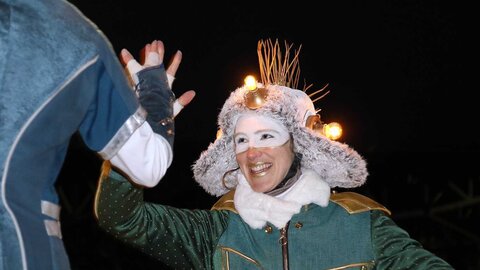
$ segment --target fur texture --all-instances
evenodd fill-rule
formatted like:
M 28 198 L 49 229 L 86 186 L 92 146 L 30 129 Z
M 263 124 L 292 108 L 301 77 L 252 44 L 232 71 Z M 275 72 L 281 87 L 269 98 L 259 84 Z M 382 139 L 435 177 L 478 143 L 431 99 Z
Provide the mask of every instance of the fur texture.
M 259 229 L 265 226 L 268 221 L 280 229 L 285 227 L 286 223 L 291 220 L 292 216 L 300 212 L 302 206 L 307 204 L 314 203 L 325 208 L 328 205 L 330 196 L 330 187 L 312 170 L 307 170 L 303 171 L 299 179 L 289 190 L 277 197 L 275 197 L 253 191 L 244 176 L 240 172 L 238 175 L 238 183 L 234 197 L 235 207 L 242 218 L 251 228 Z
M 352 188 L 362 185 L 366 180 L 368 174 L 365 161 L 355 150 L 351 149 L 348 145 L 333 141 L 313 131 L 305 126 L 306 117 L 315 113 L 313 104 L 309 97 L 302 91 L 278 85 L 267 85 L 268 95 L 266 103 L 261 107 L 255 110 L 256 113 L 277 119 L 285 125 L 293 137 L 294 145 L 294 152 L 302 154 L 301 168 L 314 170 L 330 187 Z M 210 194 L 220 196 L 229 191 L 222 184 L 222 178 L 227 171 L 237 168 L 232 137 L 238 117 L 244 113 L 253 111 L 245 106 L 244 101 L 245 87 L 240 87 L 235 90 L 226 101 L 218 117 L 218 124 L 222 132 L 222 136 L 212 143 L 201 154 L 198 160 L 192 166 L 195 180 Z M 235 187 L 237 183 L 236 177 L 227 177 L 225 181 L 228 187 Z

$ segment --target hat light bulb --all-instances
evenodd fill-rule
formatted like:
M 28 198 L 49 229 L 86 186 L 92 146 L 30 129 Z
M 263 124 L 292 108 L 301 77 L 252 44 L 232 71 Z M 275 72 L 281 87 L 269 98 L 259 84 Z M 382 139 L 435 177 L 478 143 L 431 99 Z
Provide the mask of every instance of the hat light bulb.
M 257 82 L 254 76 L 250 75 L 248 75 L 244 80 L 246 86 L 248 90 L 252 91 L 256 89 L 257 87 Z
M 325 135 L 327 137 L 332 140 L 336 140 L 342 136 L 342 128 L 340 124 L 336 122 L 332 122 L 328 124 L 325 124 L 323 127 L 323 132 Z
M 246 91 L 244 96 L 245 106 L 252 110 L 257 109 L 264 105 L 267 99 L 268 94 L 266 88 L 258 88 L 257 86 L 257 82 L 254 76 L 250 75 L 244 79 Z

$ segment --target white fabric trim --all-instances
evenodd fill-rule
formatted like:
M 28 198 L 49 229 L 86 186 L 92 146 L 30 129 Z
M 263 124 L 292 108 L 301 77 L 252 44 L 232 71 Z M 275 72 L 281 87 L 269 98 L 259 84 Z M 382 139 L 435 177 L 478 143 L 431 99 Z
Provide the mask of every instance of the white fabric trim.
M 314 170 L 302 170 L 302 174 L 297 182 L 288 190 L 276 197 L 271 196 L 253 191 L 248 183 L 242 173 L 238 174 L 238 184 L 235 192 L 234 199 L 235 207 L 243 220 L 253 229 L 261 229 L 269 222 L 279 229 L 284 227 L 294 214 L 299 213 L 302 206 L 310 203 L 314 203 L 325 208 L 328 205 L 330 196 L 330 186 L 324 181 L 320 177 Z
M 54 203 L 42 200 L 41 203 L 41 210 L 42 214 L 46 215 L 54 219 L 55 220 L 51 220 L 45 219 L 44 222 L 47 234 L 47 235 L 52 236 L 58 237 L 58 238 L 62 239 L 62 235 L 60 221 L 59 222 L 60 217 L 60 213 L 61 207 L 58 205 Z
M 149 124 L 145 122 L 135 131 L 120 149 L 115 156 L 110 159 L 112 165 L 118 168 L 128 175 L 134 182 L 142 186 L 151 187 L 155 186 L 165 174 L 173 159 L 173 152 L 171 147 L 167 140 L 162 136 L 154 133 Z
M 42 214 L 46 215 L 56 220 L 59 220 L 60 218 L 60 213 L 61 207 L 57 204 L 55 204 L 51 202 L 42 200 L 41 203 L 41 210 Z
M 56 220 L 44 220 L 45 227 L 46 229 L 47 235 L 52 236 L 58 237 L 58 238 L 62 239 L 62 236 L 60 222 Z

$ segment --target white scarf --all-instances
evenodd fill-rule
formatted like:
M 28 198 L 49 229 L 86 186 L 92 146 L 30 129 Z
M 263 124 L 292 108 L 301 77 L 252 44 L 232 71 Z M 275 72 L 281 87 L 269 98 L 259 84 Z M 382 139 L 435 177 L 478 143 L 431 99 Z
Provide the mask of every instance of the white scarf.
M 264 227 L 268 221 L 279 229 L 284 227 L 294 214 L 299 213 L 302 206 L 310 203 L 314 203 L 325 208 L 328 205 L 330 196 L 330 188 L 328 184 L 320 178 L 320 177 L 314 170 L 302 170 L 302 174 L 296 183 L 289 189 L 283 193 L 275 197 L 253 191 L 248 183 L 242 173 L 238 173 L 238 184 L 235 191 L 234 200 L 235 207 L 243 220 L 253 229 L 259 229 Z

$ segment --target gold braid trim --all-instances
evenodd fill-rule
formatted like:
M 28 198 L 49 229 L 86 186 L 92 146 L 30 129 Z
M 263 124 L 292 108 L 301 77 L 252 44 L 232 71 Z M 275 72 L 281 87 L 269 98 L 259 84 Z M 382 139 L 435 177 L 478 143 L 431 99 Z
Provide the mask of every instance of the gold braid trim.
M 349 214 L 353 214 L 373 210 L 379 210 L 391 215 L 391 212 L 386 207 L 367 197 L 363 195 L 353 192 L 342 192 L 340 193 L 335 193 L 331 194 L 330 200 L 344 208 Z

